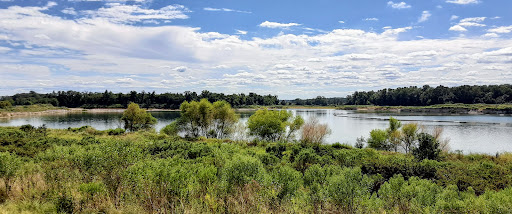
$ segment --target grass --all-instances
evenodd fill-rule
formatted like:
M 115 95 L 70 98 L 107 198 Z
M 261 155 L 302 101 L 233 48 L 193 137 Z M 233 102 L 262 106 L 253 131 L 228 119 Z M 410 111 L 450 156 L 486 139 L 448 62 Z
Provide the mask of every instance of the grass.
M 53 105 L 49 104 L 35 104 L 33 105 L 28 105 L 16 106 L 8 107 L 5 109 L 0 109 L 0 112 L 39 112 L 49 110 L 53 110 L 68 109 L 65 107 L 54 107 Z

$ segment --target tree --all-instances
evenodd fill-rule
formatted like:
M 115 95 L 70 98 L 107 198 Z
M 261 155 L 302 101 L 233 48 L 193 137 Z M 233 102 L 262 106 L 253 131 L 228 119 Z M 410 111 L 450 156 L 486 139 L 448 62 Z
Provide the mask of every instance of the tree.
M 418 125 L 417 123 L 408 123 L 410 124 L 405 124 L 402 128 L 402 146 L 405 152 L 405 153 L 409 153 L 415 145 L 416 139 L 417 139 Z
M 0 109 L 2 109 L 7 108 L 12 106 L 11 102 L 7 101 L 0 101 Z
M 418 160 L 429 159 L 434 160 L 438 160 L 441 150 L 439 147 L 439 143 L 438 142 L 432 135 L 425 133 L 420 133 L 418 136 L 418 147 L 412 150 L 414 157 L 418 159 Z
M 384 130 L 379 129 L 375 129 L 370 132 L 370 137 L 367 141 L 369 147 L 372 148 L 379 150 L 389 150 L 390 148 L 390 144 L 389 146 L 387 135 L 389 134 Z
M 259 137 L 260 139 L 272 141 L 276 141 L 285 138 L 286 136 L 290 136 L 302 126 L 300 121 L 302 117 L 296 116 L 293 120 L 292 113 L 285 110 L 278 111 L 274 111 L 266 109 L 262 109 L 257 111 L 249 118 L 247 122 L 250 135 Z M 290 127 L 288 135 L 284 135 L 288 127 Z
M 228 102 L 224 101 L 218 101 L 213 103 L 213 129 L 216 137 L 219 138 L 223 138 L 227 135 L 233 132 L 233 128 L 234 124 L 238 121 L 238 117 L 235 112 L 231 107 L 231 106 Z
M 127 109 L 125 110 L 121 119 L 125 124 L 125 129 L 126 129 L 130 131 L 137 131 L 143 129 L 147 129 L 152 128 L 157 121 L 150 113 L 145 111 L 145 110 L 140 108 L 138 104 L 134 103 L 130 103 Z
M 390 117 L 389 122 L 389 126 L 387 130 L 388 138 L 390 143 L 391 149 L 392 147 L 395 152 L 398 150 L 398 146 L 400 145 L 401 141 L 401 133 L 399 129 L 402 125 L 401 122 L 396 119 L 397 118 Z
M 180 105 L 181 115 L 177 122 L 181 130 L 185 131 L 187 136 L 195 137 L 202 136 L 208 136 L 212 137 L 223 138 L 232 132 L 234 124 L 239 120 L 234 110 L 232 109 L 230 104 L 225 101 L 218 101 L 212 104 L 206 99 L 202 99 L 198 102 L 194 101 L 189 102 L 185 101 Z
M 318 118 L 314 117 L 311 117 L 305 124 L 302 129 L 301 136 L 301 141 L 305 143 L 311 143 L 320 144 L 324 141 L 325 137 L 329 135 L 331 132 L 327 124 L 320 124 Z

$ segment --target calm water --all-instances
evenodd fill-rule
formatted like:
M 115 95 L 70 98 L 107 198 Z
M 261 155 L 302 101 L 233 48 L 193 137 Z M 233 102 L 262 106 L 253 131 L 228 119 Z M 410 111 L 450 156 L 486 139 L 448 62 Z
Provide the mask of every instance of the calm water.
M 297 109 L 298 110 L 290 110 L 295 114 L 301 115 L 306 120 L 311 117 L 317 117 L 321 123 L 327 123 L 333 132 L 327 139 L 328 143 L 340 142 L 343 143 L 354 144 L 357 137 L 363 136 L 367 138 L 371 130 L 376 128 L 385 129 L 388 125 L 387 119 L 392 116 L 400 120 L 404 123 L 418 122 L 428 130 L 438 126 L 444 128 L 443 137 L 451 139 L 449 145 L 451 150 L 461 150 L 465 153 L 484 153 L 493 154 L 497 152 L 512 151 L 512 116 L 486 115 L 438 115 L 416 114 L 381 113 L 357 113 L 353 111 L 335 110 L 327 110 Z M 71 127 L 80 127 L 86 125 L 90 125 L 100 130 L 122 127 L 120 120 L 121 113 L 80 113 L 82 114 L 53 115 L 19 118 L 9 120 L 5 119 L 0 119 L 0 126 L 20 126 L 26 124 L 31 124 L 35 126 L 39 126 L 45 124 L 50 128 L 57 128 L 61 129 Z M 151 114 L 159 120 L 156 129 L 159 130 L 174 120 L 179 116 L 179 112 L 151 112 Z M 253 112 L 244 112 L 240 114 L 242 122 L 246 120 Z

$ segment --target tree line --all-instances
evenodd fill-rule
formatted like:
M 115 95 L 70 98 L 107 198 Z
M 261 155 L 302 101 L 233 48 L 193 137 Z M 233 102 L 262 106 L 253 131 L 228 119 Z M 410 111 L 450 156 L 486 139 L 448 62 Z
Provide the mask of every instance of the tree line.
M 44 94 L 37 93 L 33 91 L 26 93 L 19 93 L 12 96 L 6 96 L 0 99 L 1 100 L 10 102 L 10 104 L 15 105 L 50 104 L 54 106 L 68 107 L 73 108 L 79 107 L 88 108 L 103 108 L 107 107 L 114 108 L 126 108 L 130 102 L 137 103 L 143 108 L 155 108 L 178 109 L 183 102 L 199 101 L 201 99 L 206 99 L 211 102 L 224 100 L 234 107 L 239 107 L 255 105 L 263 105 L 267 106 L 280 104 L 276 95 L 260 95 L 255 93 L 243 94 L 233 94 L 215 93 L 205 90 L 198 94 L 194 92 L 187 91 L 183 93 L 164 93 L 158 94 L 154 92 L 140 92 L 132 91 L 129 93 L 115 93 L 107 90 L 103 93 L 97 92 L 61 91 Z
M 495 104 L 512 103 L 512 85 L 508 84 L 503 84 L 501 85 L 475 85 L 473 86 L 465 85 L 454 87 L 446 87 L 441 85 L 436 87 L 432 87 L 428 85 L 421 87 L 414 86 L 406 87 L 401 87 L 394 89 L 389 88 L 376 91 L 357 91 L 347 97 L 347 104 L 352 105 L 368 105 L 391 106 L 425 106 L 439 104 L 459 103 L 470 104 L 484 103 L 487 104 Z

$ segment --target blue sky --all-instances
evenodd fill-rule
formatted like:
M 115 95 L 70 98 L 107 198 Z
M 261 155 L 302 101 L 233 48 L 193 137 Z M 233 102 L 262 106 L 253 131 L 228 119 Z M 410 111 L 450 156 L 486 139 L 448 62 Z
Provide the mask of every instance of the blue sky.
M 210 90 L 214 92 L 275 94 L 285 99 L 314 97 L 318 95 L 330 97 L 347 95 L 354 91 L 427 84 L 453 86 L 465 84 L 500 84 L 512 82 L 512 18 L 509 14 L 512 2 L 507 0 L 446 0 L 386 1 L 371 0 L 345 1 L 334 0 L 300 1 L 294 0 L 264 1 L 148 0 L 124 1 L 69 0 L 57 1 L 26 0 L 0 0 L 0 96 L 33 90 L 40 92 L 48 92 L 60 90 L 97 91 L 111 90 L 115 92 L 141 91 L 174 92 Z

